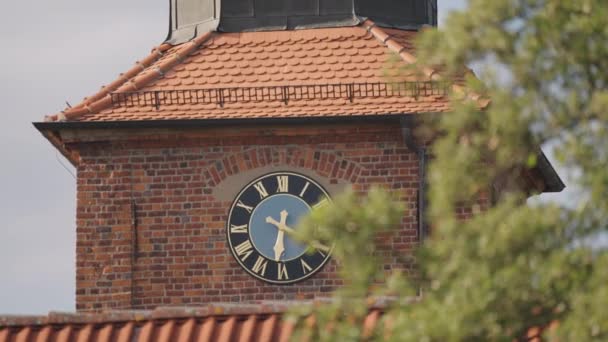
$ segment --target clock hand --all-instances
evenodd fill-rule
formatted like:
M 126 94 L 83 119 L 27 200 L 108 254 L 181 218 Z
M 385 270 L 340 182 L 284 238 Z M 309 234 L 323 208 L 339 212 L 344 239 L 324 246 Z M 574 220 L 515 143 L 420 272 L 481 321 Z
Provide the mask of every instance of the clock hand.
M 284 231 L 280 230 L 279 230 L 277 235 L 277 239 L 273 248 L 273 249 L 275 253 L 275 261 L 279 263 L 281 255 L 283 254 L 285 250 L 284 245 Z
M 286 225 L 286 220 L 289 213 L 285 210 L 280 212 L 281 220 L 276 226 L 278 227 L 277 239 L 273 248 L 275 255 L 275 261 L 279 263 L 281 255 L 285 252 L 284 241 L 284 236 L 285 232 L 284 228 Z M 267 223 L 269 218 L 272 219 L 271 217 L 267 217 Z
M 273 225 L 280 231 L 286 232 L 289 235 L 294 235 L 295 231 L 291 228 L 285 224 L 282 224 L 271 217 L 270 216 L 266 218 L 266 222 Z M 327 252 L 331 251 L 331 248 L 324 245 L 318 242 L 314 241 L 309 244 L 316 249 L 321 250 L 325 252 Z
M 270 216 L 266 218 L 266 222 L 273 225 L 280 231 L 286 232 L 289 234 L 293 234 L 295 231 L 283 223 L 281 223 L 275 220 L 271 217 Z
M 273 217 L 268 216 L 266 219 L 266 222 L 273 225 L 279 229 L 279 230 L 282 228 L 279 228 L 281 224 L 277 221 L 272 218 Z
M 282 226 L 286 225 L 286 221 L 288 214 L 289 213 L 285 210 L 282 210 L 280 213 L 281 218 L 281 222 L 280 222 Z

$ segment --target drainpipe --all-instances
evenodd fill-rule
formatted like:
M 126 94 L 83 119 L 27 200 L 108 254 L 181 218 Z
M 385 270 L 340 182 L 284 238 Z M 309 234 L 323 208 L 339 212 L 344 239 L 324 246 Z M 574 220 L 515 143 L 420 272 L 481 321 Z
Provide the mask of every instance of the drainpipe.
M 414 121 L 411 115 L 407 115 L 400 119 L 401 129 L 405 144 L 412 152 L 416 153 L 419 163 L 419 176 L 418 199 L 418 232 L 419 240 L 421 244 L 425 241 L 427 235 L 427 231 L 425 223 L 426 209 L 426 185 L 427 163 L 426 164 L 427 155 L 426 148 L 417 144 L 414 138 L 412 128 Z

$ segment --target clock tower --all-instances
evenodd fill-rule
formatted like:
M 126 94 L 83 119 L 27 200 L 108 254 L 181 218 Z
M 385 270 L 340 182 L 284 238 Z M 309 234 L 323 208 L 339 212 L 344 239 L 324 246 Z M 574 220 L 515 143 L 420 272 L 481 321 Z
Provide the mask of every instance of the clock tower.
M 412 45 L 420 26 L 437 24 L 436 0 L 171 0 L 170 31 L 165 42 L 110 84 L 77 105 L 34 125 L 78 169 L 77 192 L 76 301 L 78 310 L 151 309 L 160 306 L 193 306 L 214 303 L 250 303 L 325 298 L 342 285 L 329 245 L 304 246 L 291 238 L 299 219 L 315 207 L 328 204 L 347 187 L 362 195 L 375 184 L 392 190 L 406 205 L 398 232 L 377 237 L 378 250 L 385 259 L 384 269 L 415 274 L 415 259 L 411 252 L 429 232 L 424 222 L 425 208 L 427 143 L 413 137 L 420 117 L 450 114 L 449 93 L 461 89 L 432 70 L 422 70 L 420 75 L 404 75 L 403 67 L 416 61 Z M 523 171 L 511 185 L 536 191 L 560 191 L 563 185 L 542 154 L 538 169 Z M 491 204 L 492 184 L 486 196 L 479 200 L 483 208 Z M 470 216 L 468 208 L 461 208 L 462 217 Z M 479 100 L 480 111 L 488 104 Z

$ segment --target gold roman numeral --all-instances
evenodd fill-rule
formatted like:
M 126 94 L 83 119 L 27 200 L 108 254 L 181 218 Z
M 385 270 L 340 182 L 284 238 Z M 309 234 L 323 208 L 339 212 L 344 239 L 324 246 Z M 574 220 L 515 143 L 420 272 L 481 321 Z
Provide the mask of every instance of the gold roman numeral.
M 323 207 L 327 205 L 328 204 L 328 200 L 329 199 L 325 198 L 324 199 L 320 201 L 314 205 L 313 204 L 313 209 L 318 209 Z
M 248 226 L 246 225 L 242 225 L 238 226 L 234 225 L 231 225 L 230 230 L 230 231 L 232 234 L 243 233 L 247 233 Z
M 312 267 L 311 267 L 302 259 L 300 259 L 302 268 L 303 269 L 303 273 L 306 274 L 312 271 Z
M 255 189 L 258 191 L 261 199 L 268 197 L 268 193 L 264 186 L 262 182 L 257 182 L 259 183 L 254 184 Z
M 289 277 L 287 271 L 286 265 L 281 263 L 279 263 L 277 264 L 278 268 L 278 280 L 289 280 Z
M 237 207 L 240 207 L 248 211 L 249 214 L 251 214 L 253 210 L 253 207 L 245 205 L 242 201 L 239 200 L 237 204 Z
M 302 190 L 300 194 L 300 197 L 303 197 L 308 188 L 310 184 L 310 182 L 307 182 Z
M 277 181 L 278 185 L 277 189 L 277 193 L 287 193 L 289 190 L 289 185 L 288 187 L 289 181 L 289 177 L 287 176 L 277 176 Z
M 258 256 L 258 258 L 255 263 L 252 269 L 252 271 L 262 276 L 264 276 L 266 271 L 267 263 L 268 265 L 268 260 L 267 260 L 261 256 Z
M 246 241 L 235 247 L 235 251 L 242 261 L 244 261 L 252 254 L 253 250 L 252 243 L 248 240 L 246 240 Z

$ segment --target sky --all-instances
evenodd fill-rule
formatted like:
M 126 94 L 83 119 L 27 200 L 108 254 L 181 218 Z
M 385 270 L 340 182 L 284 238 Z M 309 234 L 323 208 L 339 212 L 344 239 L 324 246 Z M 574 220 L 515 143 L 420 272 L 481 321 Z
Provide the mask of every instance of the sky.
M 169 0 L 111 0 L 99 1 L 77 0 L 7 1 L 0 12 L 0 40 L 2 47 L 0 58 L 0 100 L 3 108 L 0 138 L 1 155 L 0 163 L 0 314 L 45 314 L 51 311 L 75 311 L 75 219 L 76 187 L 73 168 L 31 124 L 64 109 L 66 101 L 76 104 L 116 78 L 118 74 L 129 69 L 137 59 L 145 56 L 167 36 Z M 439 0 L 440 21 L 449 10 L 462 8 L 466 0 Z

